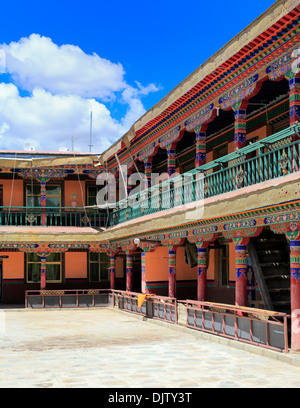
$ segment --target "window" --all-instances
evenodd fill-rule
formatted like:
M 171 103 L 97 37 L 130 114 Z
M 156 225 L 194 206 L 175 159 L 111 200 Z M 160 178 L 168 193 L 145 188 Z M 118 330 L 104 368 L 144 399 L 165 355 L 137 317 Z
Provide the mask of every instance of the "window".
M 97 204 L 96 199 L 98 191 L 99 191 L 99 187 L 95 186 L 88 186 L 87 189 L 87 204 L 88 206 L 92 206 Z
M 61 282 L 61 253 L 52 253 L 46 257 L 46 281 L 50 283 L 51 282 Z M 27 283 L 36 283 L 40 282 L 41 266 L 41 258 L 35 253 L 27 253 Z
M 38 185 L 31 185 L 33 186 L 27 185 L 26 188 L 26 206 L 29 207 L 40 207 L 40 186 Z
M 46 184 L 46 207 L 54 207 L 56 208 L 61 207 L 61 185 L 56 185 Z M 26 207 L 41 207 L 40 193 L 41 195 L 41 185 L 29 185 L 29 183 L 26 187 Z
M 89 272 L 90 282 L 97 282 L 108 281 L 109 279 L 109 271 L 110 263 L 108 255 L 105 253 L 100 253 L 90 252 L 89 257 Z

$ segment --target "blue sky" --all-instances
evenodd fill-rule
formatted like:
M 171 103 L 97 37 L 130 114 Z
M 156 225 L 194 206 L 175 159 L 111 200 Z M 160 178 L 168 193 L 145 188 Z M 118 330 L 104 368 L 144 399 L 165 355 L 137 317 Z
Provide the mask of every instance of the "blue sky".
M 93 111 L 93 151 L 101 152 L 117 139 L 147 110 L 153 106 L 218 50 L 272 5 L 274 1 L 251 0 L 251 3 L 232 0 L 228 2 L 217 0 L 213 2 L 188 0 L 184 1 L 154 1 L 147 3 L 129 0 L 109 2 L 100 0 L 80 1 L 13 1 L 1 3 L 0 49 L 5 57 L 5 68 L 0 76 L 0 149 L 23 149 L 25 144 L 33 144 L 37 150 L 56 150 L 63 145 L 71 149 L 71 139 L 75 140 L 75 150 L 88 151 L 90 112 Z

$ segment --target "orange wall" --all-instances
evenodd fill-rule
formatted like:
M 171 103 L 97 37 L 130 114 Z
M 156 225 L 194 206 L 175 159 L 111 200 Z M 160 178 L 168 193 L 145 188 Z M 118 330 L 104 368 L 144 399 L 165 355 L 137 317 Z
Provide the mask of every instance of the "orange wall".
M 156 248 L 154 252 L 149 252 L 145 254 L 145 260 L 146 264 L 145 271 L 145 281 L 167 281 L 169 276 L 169 258 L 168 247 L 161 246 Z M 176 253 L 176 280 L 193 280 L 197 279 L 197 266 L 192 268 L 187 264 L 185 262 L 184 251 L 184 247 L 178 247 Z
M 0 180 L 0 185 L 4 186 L 3 187 L 3 205 L 6 206 L 10 205 L 14 206 L 23 206 L 23 180 L 14 180 L 14 182 L 10 179 L 2 179 L 4 180 Z
M 176 257 L 176 279 L 179 280 L 193 280 L 197 279 L 197 265 L 193 268 L 189 267 L 191 266 L 185 262 L 184 247 L 179 247 L 177 248 Z
M 169 260 L 168 249 L 167 247 L 159 246 L 152 252 L 145 252 L 145 281 L 164 281 L 168 280 L 169 268 Z
M 23 279 L 24 277 L 24 253 L 20 252 L 1 252 L 1 256 L 4 255 L 8 255 L 10 259 L 3 259 L 3 279 Z
M 87 252 L 66 252 L 65 255 L 65 278 L 87 278 Z
M 85 185 L 84 181 L 79 182 L 78 180 L 66 180 L 64 185 L 65 195 L 65 207 L 71 207 L 71 200 L 70 195 L 73 193 L 77 193 L 77 207 L 83 207 L 85 204 Z M 82 189 L 82 191 L 80 187 L 80 183 L 81 183 Z

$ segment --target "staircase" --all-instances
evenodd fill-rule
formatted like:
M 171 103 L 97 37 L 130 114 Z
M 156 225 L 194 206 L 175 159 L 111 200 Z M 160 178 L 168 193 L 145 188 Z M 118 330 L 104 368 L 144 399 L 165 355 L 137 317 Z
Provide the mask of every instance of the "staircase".
M 265 229 L 259 237 L 251 238 L 248 246 L 248 250 L 254 272 L 260 291 L 266 309 L 280 312 L 290 314 L 290 261 L 289 244 L 284 234 L 275 234 L 270 230 Z

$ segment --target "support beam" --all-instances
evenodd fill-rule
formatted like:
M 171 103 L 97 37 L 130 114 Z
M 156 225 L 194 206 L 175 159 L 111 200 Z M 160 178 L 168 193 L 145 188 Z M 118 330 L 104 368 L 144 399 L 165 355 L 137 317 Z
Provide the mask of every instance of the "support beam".
M 246 109 L 238 109 L 236 110 L 235 111 L 235 136 L 234 140 L 235 146 L 235 151 L 236 151 L 246 146 Z
M 300 232 L 296 239 L 290 239 L 290 270 L 291 304 L 291 349 L 295 351 L 300 351 L 300 237 Z
M 141 254 L 141 292 L 143 293 L 147 293 L 146 290 L 146 279 L 145 281 L 146 275 L 146 264 L 145 257 L 146 253 L 143 251 Z
M 37 254 L 40 256 L 41 260 L 41 268 L 40 285 L 40 290 L 45 290 L 46 288 L 46 255 L 44 254 Z
M 115 274 L 116 260 L 116 256 L 114 255 L 110 255 L 110 289 L 114 290 L 115 288 Z
M 128 251 L 130 252 L 126 252 L 126 291 L 132 291 L 132 257 L 133 255 L 132 251 Z
M 169 291 L 168 296 L 172 298 L 176 298 L 176 252 L 177 246 L 173 245 L 168 245 L 169 253 Z
M 46 182 L 45 180 L 41 180 L 40 183 L 41 188 L 40 193 L 41 206 L 42 226 L 46 226 Z
M 235 244 L 236 266 L 236 281 L 235 304 L 238 306 L 247 306 L 247 243 L 249 242 L 249 238 L 232 238 Z
M 176 167 L 176 149 L 174 145 L 175 144 L 169 144 L 167 150 L 167 166 L 168 176 L 170 177 L 175 173 Z
M 153 159 L 149 160 L 144 163 L 145 167 L 145 174 L 147 181 L 147 188 L 150 188 L 151 186 L 151 182 L 152 166 L 152 160 Z
M 206 301 L 206 297 L 207 275 L 207 257 L 206 253 L 209 242 L 198 242 L 196 243 L 197 247 L 198 272 L 197 289 L 197 300 L 200 301 Z
M 206 135 L 207 125 L 201 125 L 195 128 L 196 136 L 196 153 L 195 166 L 196 168 L 206 163 Z

